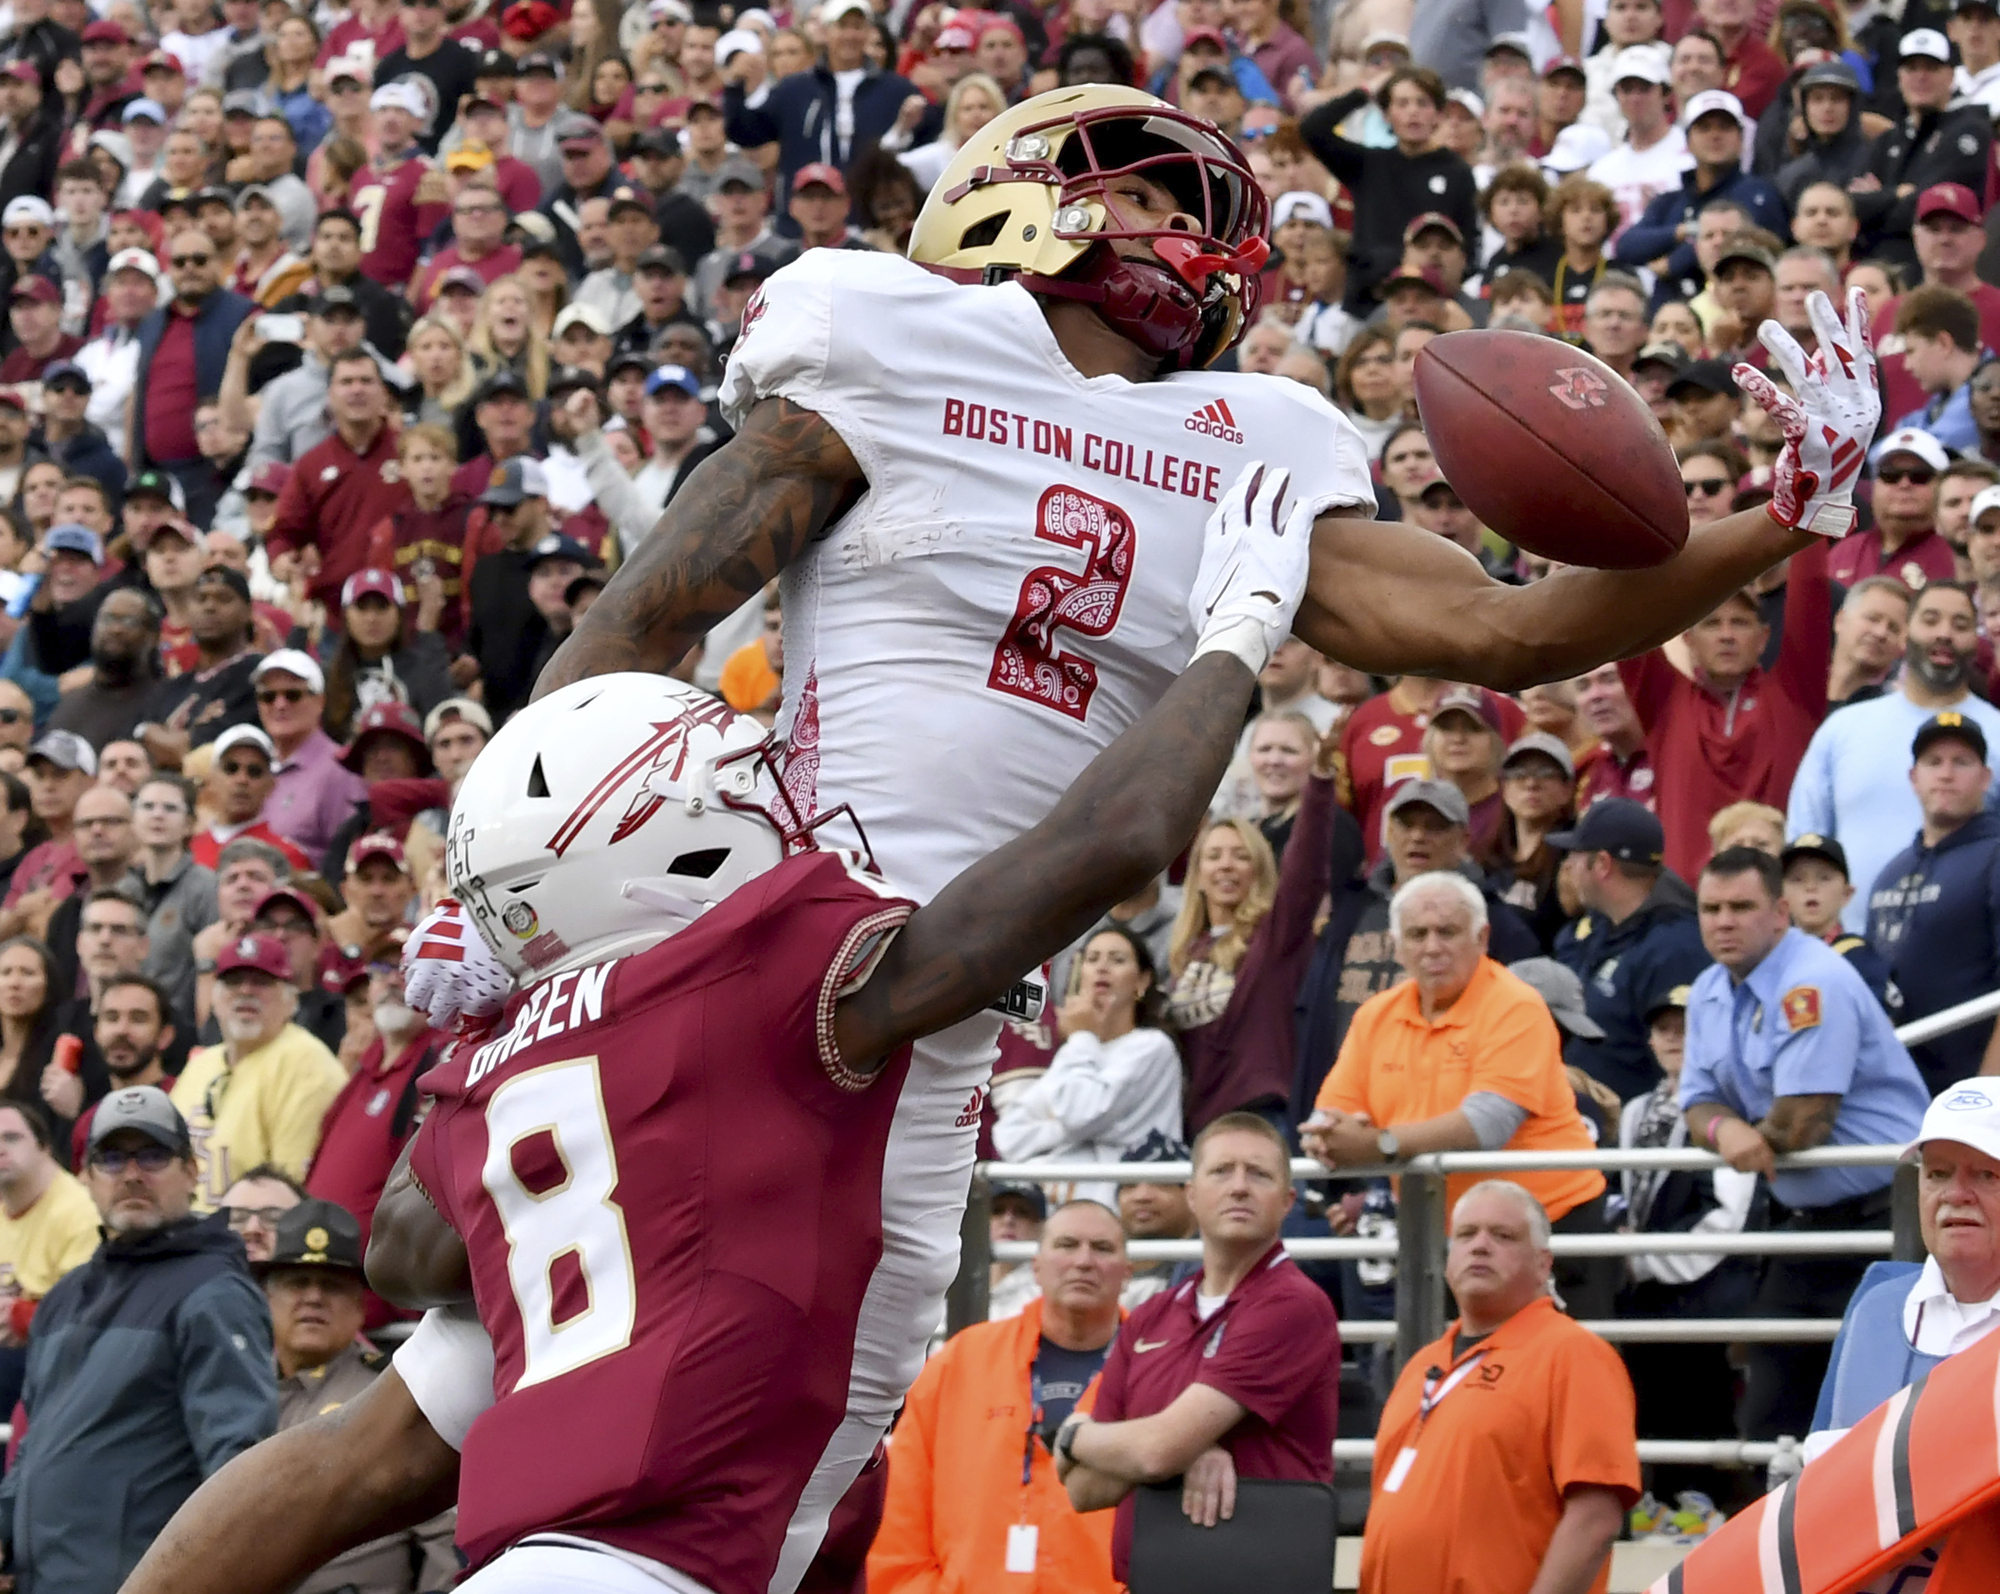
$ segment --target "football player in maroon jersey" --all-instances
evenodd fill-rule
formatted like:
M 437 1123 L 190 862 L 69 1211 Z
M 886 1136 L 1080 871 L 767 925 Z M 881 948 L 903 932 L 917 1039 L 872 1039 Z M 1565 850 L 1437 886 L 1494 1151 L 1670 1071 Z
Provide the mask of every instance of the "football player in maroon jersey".
M 124 1594 L 277 1594 L 340 1548 L 450 1500 L 463 1446 L 460 1541 L 481 1569 L 467 1589 L 558 1588 L 573 1571 L 659 1586 L 646 1562 L 721 1594 L 767 1594 L 797 1501 L 848 1399 L 844 1352 L 881 1238 L 871 1176 L 912 1040 L 978 1011 L 1166 866 L 1192 832 L 1232 753 L 1259 667 L 1286 634 L 1307 572 L 1309 511 L 1282 512 L 1288 476 L 1251 467 L 1215 514 L 1192 607 L 1200 638 L 1193 661 L 1156 706 L 1093 762 L 1044 821 L 917 907 L 847 854 L 820 849 L 784 815 L 751 806 L 763 728 L 665 677 L 613 674 L 547 698 L 502 729 L 468 774 L 455 808 L 447 867 L 483 947 L 523 980 L 496 1024 L 439 1065 L 434 1109 L 412 1165 L 424 1180 L 376 1215 L 386 1249 L 409 1252 L 414 1229 L 449 1288 L 469 1270 L 495 1356 L 470 1382 L 499 1398 L 477 1424 L 433 1423 L 395 1368 L 340 1412 L 288 1431 L 211 1479 L 155 1543 Z M 427 1195 L 466 1230 L 464 1254 L 435 1223 L 408 1223 Z M 398 1294 L 439 1288 L 406 1265 Z

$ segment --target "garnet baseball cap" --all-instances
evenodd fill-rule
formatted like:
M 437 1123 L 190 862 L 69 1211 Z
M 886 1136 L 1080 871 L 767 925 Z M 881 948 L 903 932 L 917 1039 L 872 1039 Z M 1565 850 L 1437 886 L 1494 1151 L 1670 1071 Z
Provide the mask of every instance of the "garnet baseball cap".
M 216 961 L 216 977 L 220 979 L 240 970 L 251 970 L 262 973 L 282 983 L 289 983 L 292 978 L 290 959 L 283 942 L 274 935 L 261 932 L 251 932 L 236 938 L 223 949 Z
M 157 71 L 161 71 L 185 77 L 185 68 L 178 56 L 163 49 L 156 49 L 145 57 L 141 63 L 142 75 Z
M 1484 727 L 1497 733 L 1501 727 L 1499 710 L 1491 695 L 1476 688 L 1454 687 L 1441 694 L 1429 716 L 1430 723 L 1434 725 L 1448 713 L 1456 712 L 1468 714 Z M 1426 491 L 1433 485 L 1446 484 L 1439 478 L 1426 485 Z
M 1621 861 L 1646 865 L 1660 865 L 1664 850 L 1664 831 L 1658 818 L 1637 801 L 1625 798 L 1605 798 L 1593 804 L 1570 830 L 1553 833 L 1546 838 L 1548 845 L 1566 852 L 1603 852 Z
M 1448 782 L 1430 779 L 1407 779 L 1398 784 L 1390 795 L 1384 809 L 1385 819 L 1411 806 L 1421 805 L 1430 807 L 1450 824 L 1469 825 L 1469 808 L 1461 789 Z
M 402 843 L 389 831 L 373 831 L 359 838 L 348 851 L 347 871 L 350 875 L 356 873 L 363 864 L 371 859 L 385 858 L 400 870 L 407 872 L 406 854 Z
M 448 292 L 463 291 L 478 297 L 484 293 L 486 285 L 476 270 L 468 266 L 453 266 L 442 274 L 435 285 L 435 294 L 440 296 Z
M 331 1201 L 310 1197 L 283 1213 L 276 1225 L 270 1258 L 250 1264 L 253 1272 L 261 1278 L 275 1271 L 301 1269 L 341 1272 L 359 1276 L 363 1275 L 363 1243 L 359 1222 L 347 1209 Z
M 74 732 L 62 729 L 53 729 L 45 732 L 31 746 L 26 757 L 27 763 L 43 760 L 65 771 L 81 772 L 94 777 L 98 771 L 95 751 L 86 739 Z
M 1779 852 L 1781 867 L 1787 870 L 1793 862 L 1802 858 L 1817 858 L 1836 868 L 1844 877 L 1849 875 L 1849 867 L 1844 849 L 1836 839 L 1809 831 L 1793 839 Z
M 792 191 L 796 193 L 813 186 L 822 186 L 843 197 L 848 193 L 844 178 L 838 168 L 826 162 L 813 162 L 799 168 L 792 178 Z
M 379 568 L 365 568 L 351 574 L 342 585 L 339 603 L 343 609 L 356 603 L 363 597 L 371 595 L 381 597 L 400 608 L 406 601 L 401 581 L 393 572 Z
M 410 706 L 398 700 L 391 699 L 378 702 L 370 706 L 354 723 L 349 744 L 340 756 L 342 764 L 359 774 L 362 760 L 362 744 L 368 736 L 379 734 L 400 737 L 422 752 L 424 761 L 428 763 L 428 752 L 419 718 Z
M 62 294 L 57 285 L 46 277 L 38 274 L 31 274 L 18 280 L 12 289 L 11 298 L 16 301 L 26 300 L 41 304 L 59 306 L 62 302 Z
M 1418 215 L 1404 228 L 1403 239 L 1406 244 L 1412 242 L 1425 231 L 1433 229 L 1443 230 L 1463 247 L 1464 235 L 1457 222 L 1444 213 L 1433 211 Z
M 1948 182 L 1931 185 L 1918 196 L 1915 212 L 1915 221 L 1921 222 L 1930 217 L 1942 213 L 1951 215 L 1971 225 L 1979 225 L 1982 219 L 1981 208 L 1975 196 L 1963 185 Z
M 309 925 L 317 929 L 320 917 L 316 904 L 302 891 L 290 885 L 279 885 L 266 894 L 256 905 L 251 916 L 253 925 L 268 914 L 274 907 L 285 905 L 293 907 Z
M 1575 56 L 1564 54 L 1551 59 L 1541 72 L 1540 77 L 1545 80 L 1559 73 L 1569 73 L 1583 79 L 1586 75 L 1582 62 Z
M 1912 758 L 1920 757 L 1931 746 L 1940 741 L 1956 740 L 1972 749 L 1983 762 L 1987 758 L 1988 750 L 1985 734 L 1976 720 L 1956 711 L 1945 711 L 1934 715 L 1919 727 L 1912 741 Z
M 295 648 L 281 648 L 267 655 L 256 665 L 252 675 L 253 686 L 272 673 L 286 673 L 297 677 L 313 695 L 324 693 L 325 679 L 321 666 L 308 654 Z
M 93 1116 L 86 1150 L 93 1153 L 108 1137 L 123 1131 L 139 1132 L 182 1158 L 192 1156 L 191 1138 L 185 1121 L 164 1090 L 150 1085 L 114 1091 L 99 1102 Z
M 1989 1157 L 2000 1159 L 2000 1091 L 1993 1080 L 1973 1077 L 1950 1086 L 1933 1100 L 1923 1116 L 1918 1135 L 1905 1150 L 1905 1155 L 1917 1151 L 1929 1140 L 1943 1140 L 1965 1145 Z
M 245 489 L 245 494 L 256 493 L 277 497 L 281 494 L 292 473 L 291 464 L 278 461 L 266 461 L 254 470 Z
M 88 24 L 81 33 L 80 41 L 84 44 L 108 43 L 118 45 L 127 45 L 131 41 L 125 29 L 115 21 L 100 19 Z

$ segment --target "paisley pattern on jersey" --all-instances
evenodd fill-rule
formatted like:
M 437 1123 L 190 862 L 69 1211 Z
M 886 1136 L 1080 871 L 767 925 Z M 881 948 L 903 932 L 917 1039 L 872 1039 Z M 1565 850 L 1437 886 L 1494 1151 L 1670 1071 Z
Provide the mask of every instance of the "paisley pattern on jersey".
M 1082 575 L 1056 566 L 1036 566 L 1024 579 L 1013 620 L 996 649 L 988 684 L 994 689 L 1029 699 L 1080 721 L 1085 719 L 1099 678 L 1094 663 L 1056 648 L 1054 632 L 1064 627 L 1086 636 L 1103 637 L 1115 626 L 1131 576 L 1135 534 L 1131 518 L 1117 506 L 1079 489 L 1057 485 L 1044 492 L 1036 508 L 1036 537 L 1088 552 Z

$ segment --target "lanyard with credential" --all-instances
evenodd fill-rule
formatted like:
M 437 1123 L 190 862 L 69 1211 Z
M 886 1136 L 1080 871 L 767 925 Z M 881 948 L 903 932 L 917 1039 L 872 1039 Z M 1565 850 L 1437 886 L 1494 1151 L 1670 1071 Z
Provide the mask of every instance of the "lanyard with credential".
M 1042 1386 L 1037 1371 L 1030 1366 L 1030 1410 L 1025 1434 L 1021 1482 L 1020 1519 L 1008 1528 L 1003 1569 L 1010 1574 L 1032 1574 L 1037 1569 L 1038 1527 L 1028 1522 L 1029 1494 L 1039 1430 L 1043 1422 Z
M 1412 1468 L 1423 1429 L 1433 1411 L 1466 1379 L 1486 1356 L 1483 1349 L 1472 1354 L 1447 1376 L 1435 1367 L 1428 1370 L 1420 1403 L 1416 1430 L 1398 1454 L 1382 1486 L 1385 1493 L 1398 1492 Z

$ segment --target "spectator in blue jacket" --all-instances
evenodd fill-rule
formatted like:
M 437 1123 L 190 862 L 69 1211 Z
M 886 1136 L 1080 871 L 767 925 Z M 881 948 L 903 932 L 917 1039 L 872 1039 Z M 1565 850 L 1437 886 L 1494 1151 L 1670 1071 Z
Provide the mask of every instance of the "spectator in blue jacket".
M 189 1130 L 164 1091 L 145 1086 L 113 1092 L 95 1110 L 86 1153 L 86 1178 L 103 1223 L 104 1242 L 94 1257 L 58 1281 L 36 1311 L 22 1397 L 30 1430 L 0 1488 L 0 1544 L 13 1585 L 26 1591 L 113 1594 L 179 1506 L 214 1471 L 276 1430 L 278 1407 L 269 1311 L 224 1213 L 192 1217 L 196 1175 Z
M 70 475 L 88 476 L 102 482 L 114 505 L 122 498 L 128 472 L 103 431 L 84 418 L 94 386 L 87 372 L 70 360 L 62 360 L 47 366 L 42 377 L 44 412 L 41 428 L 30 439 L 31 446 L 43 450 Z
M 900 134 L 890 147 L 929 143 L 942 126 L 941 110 L 934 106 L 923 108 L 913 127 L 901 125 L 905 104 L 920 93 L 907 78 L 869 66 L 865 55 L 873 24 L 868 0 L 824 0 L 817 11 L 826 35 L 823 57 L 813 68 L 766 84 L 747 95 L 734 61 L 725 73 L 724 108 L 727 138 L 745 149 L 777 142 L 780 186 L 773 209 L 781 216 L 785 213 L 792 175 L 807 164 L 828 163 L 844 171 L 864 147 Z
M 1714 89 L 1691 95 L 1685 113 L 1688 150 L 1695 163 L 1682 187 L 1654 197 L 1641 215 L 1619 238 L 1614 253 L 1619 262 L 1636 266 L 1653 265 L 1667 279 L 1700 278 L 1694 245 L 1699 213 L 1718 200 L 1732 200 L 1759 226 L 1788 241 L 1790 237 L 1789 216 L 1780 194 L 1770 182 L 1742 170 L 1744 116 L 1740 101 L 1726 90 Z
M 1869 896 L 1869 940 L 1889 961 L 1893 978 L 1904 999 L 1904 1022 L 1918 1020 L 2000 987 L 2000 818 L 1985 808 L 1990 778 L 1986 736 L 1974 717 L 1948 710 L 1933 716 L 1915 734 L 1910 778 L 1923 813 L 1917 839 L 1886 863 Z M 1933 1095 L 1999 1061 L 1990 1018 L 1913 1048 L 1912 1055 Z
M 1814 1459 L 1878 1404 L 2000 1327 L 2000 1093 L 1983 1080 L 1964 1082 L 1939 1095 L 1926 1112 L 1917 1142 L 1920 1154 L 1919 1213 L 1926 1262 L 1876 1262 L 1868 1268 L 1845 1311 L 1805 1444 L 1805 1459 Z

